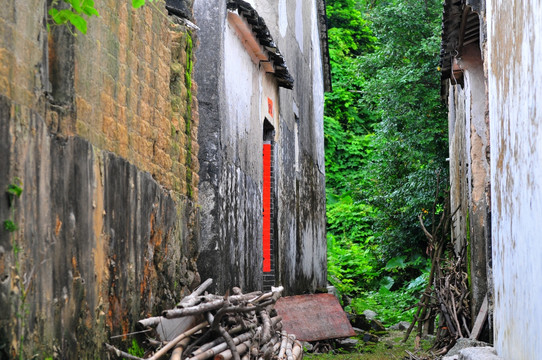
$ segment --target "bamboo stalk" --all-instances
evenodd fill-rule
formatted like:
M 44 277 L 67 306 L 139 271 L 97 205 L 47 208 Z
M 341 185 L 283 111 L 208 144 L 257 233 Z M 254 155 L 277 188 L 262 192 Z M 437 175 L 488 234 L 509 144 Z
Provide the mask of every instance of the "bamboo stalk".
M 138 323 L 142 328 L 152 327 L 156 327 L 160 322 L 164 318 L 160 316 L 156 316 L 158 317 L 152 317 L 144 319 L 139 320 Z
M 215 346 L 190 358 L 186 360 L 204 360 L 214 356 L 219 353 L 227 350 L 228 346 L 226 342 L 222 342 L 222 343 Z M 233 342 L 235 346 L 253 338 L 253 333 L 248 332 L 233 338 Z
M 236 345 L 233 340 L 232 338 L 222 326 L 219 326 L 218 329 L 219 332 L 225 340 L 225 341 L 231 352 L 234 360 L 240 360 L 240 356 L 238 352 L 237 353 Z
M 463 337 L 461 329 L 461 326 L 457 316 L 456 307 L 454 298 L 454 294 L 451 294 L 452 308 L 452 313 L 454 317 L 454 319 L 456 323 L 458 332 L 460 337 Z
M 198 350 L 194 351 L 190 360 L 204 360 L 209 358 L 227 349 L 227 345 L 223 337 L 214 340 L 214 341 L 207 344 L 202 345 Z M 253 339 L 256 337 L 253 333 L 249 331 L 238 336 L 233 339 L 234 344 L 237 345 L 248 340 Z M 272 318 L 270 322 L 272 326 L 280 322 L 283 319 L 279 316 L 277 316 Z M 261 326 L 256 329 L 256 334 L 261 330 Z M 213 346 L 209 347 L 210 344 L 214 344 Z M 229 332 L 231 335 L 232 331 Z
M 291 334 L 290 333 L 287 337 L 287 341 L 285 355 L 287 359 L 288 360 L 293 360 L 293 344 L 295 341 L 295 335 Z
M 231 349 L 228 349 L 216 355 L 215 354 L 214 360 L 231 360 L 233 356 Z M 235 347 L 237 353 L 239 354 L 243 354 L 247 352 L 250 347 L 250 341 L 246 341 L 241 344 Z
M 174 349 L 170 358 L 170 360 L 181 360 L 182 356 L 182 354 L 184 350 L 190 341 L 190 337 L 186 337 L 177 344 Z
M 207 294 L 203 295 L 197 296 L 185 301 L 186 297 L 174 307 L 178 309 L 194 307 L 204 303 L 208 303 L 216 301 L 224 300 L 226 296 L 221 296 L 213 294 Z M 233 298 L 233 302 L 235 303 L 254 299 L 260 296 L 262 293 L 261 291 L 258 291 L 245 294 L 235 294 L 229 298 Z
M 302 359 L 303 355 L 303 347 L 301 343 L 297 340 L 295 340 L 292 352 L 294 360 L 298 360 Z
M 282 331 L 281 336 L 282 334 L 282 339 L 279 352 L 278 357 L 279 360 L 283 358 L 285 354 L 288 340 L 287 333 L 284 331 Z
M 196 326 L 189 330 L 188 330 L 181 334 L 171 341 L 161 349 L 154 354 L 149 360 L 156 360 L 167 353 L 170 350 L 174 347 L 182 340 L 187 337 L 192 335 L 202 329 L 209 325 L 207 321 L 205 321 Z
M 212 341 L 201 346 L 196 350 L 192 353 L 192 357 L 194 357 L 212 348 L 225 342 L 224 338 L 220 337 L 218 337 Z M 245 329 L 241 326 L 236 326 L 229 331 L 230 335 L 234 335 L 240 332 Z M 255 328 L 257 324 L 253 323 L 254 324 L 249 324 L 246 328 L 246 330 L 254 329 Z
M 257 360 L 270 359 L 272 355 L 276 352 L 274 349 L 275 345 L 281 346 L 280 345 L 279 338 L 278 336 L 273 336 L 268 343 L 264 344 L 261 348 L 260 354 L 261 353 L 262 355 Z M 277 349 L 278 351 L 278 346 Z

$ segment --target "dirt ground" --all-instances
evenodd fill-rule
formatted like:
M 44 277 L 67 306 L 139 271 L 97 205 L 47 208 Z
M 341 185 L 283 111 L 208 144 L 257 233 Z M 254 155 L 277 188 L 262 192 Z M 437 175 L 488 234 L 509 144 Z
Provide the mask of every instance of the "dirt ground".
M 431 360 L 438 358 L 433 356 L 429 350 L 433 344 L 429 341 L 425 340 L 421 340 L 420 345 L 420 349 L 416 350 L 415 343 L 415 336 L 411 335 L 409 339 L 406 343 L 401 342 L 406 332 L 402 331 L 389 331 L 388 334 L 381 337 L 379 342 L 375 343 L 364 343 L 361 339 L 355 350 L 351 352 L 346 352 L 339 348 L 325 354 L 317 354 L 305 352 L 303 357 L 307 360 L 326 360 L 330 359 L 337 360 L 406 360 Z

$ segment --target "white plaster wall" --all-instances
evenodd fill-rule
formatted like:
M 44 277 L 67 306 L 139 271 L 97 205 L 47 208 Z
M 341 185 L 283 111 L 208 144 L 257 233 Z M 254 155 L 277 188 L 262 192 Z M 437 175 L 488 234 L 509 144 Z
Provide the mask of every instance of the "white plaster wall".
M 224 49 L 225 101 L 227 110 L 226 119 L 222 125 L 222 148 L 228 151 L 228 160 L 233 162 L 240 161 L 254 161 L 245 171 L 249 171 L 250 175 L 256 178 L 262 173 L 259 167 L 261 159 L 250 156 L 255 151 L 260 151 L 259 146 L 262 140 L 262 132 L 259 118 L 260 108 L 259 93 L 261 92 L 259 70 L 246 50 L 232 25 L 228 21 L 226 25 Z M 255 163 L 255 159 L 260 159 L 259 163 Z
M 287 32 L 288 24 L 287 14 L 288 14 L 286 2 L 286 0 L 279 0 L 278 8 L 279 26 L 280 33 L 282 37 L 285 37 Z
M 542 109 L 536 109 L 542 105 L 542 69 L 539 65 L 542 58 L 542 24 L 541 20 L 542 4 L 540 0 L 511 1 L 505 0 L 487 0 L 488 38 L 488 63 L 489 109 L 491 137 L 492 225 L 493 247 L 493 269 L 495 292 L 495 345 L 500 356 L 506 359 L 539 360 L 542 355 L 542 283 L 540 279 L 542 272 L 542 163 Z
M 312 61 L 311 68 L 313 75 L 313 82 L 312 86 L 313 98 L 313 118 L 317 120 L 314 127 L 314 136 L 317 140 L 315 144 L 320 145 L 315 148 L 318 167 L 321 173 L 325 175 L 324 129 L 323 127 L 324 107 L 324 84 L 323 71 L 320 42 L 318 23 L 317 7 L 316 2 L 312 2 L 311 7 L 311 31 Z
M 275 79 L 273 75 L 269 74 L 262 74 L 261 79 L 261 87 L 260 92 L 261 96 L 260 101 L 261 106 L 260 109 L 260 120 L 263 127 L 263 118 L 267 119 L 274 127 L 275 131 L 275 140 L 277 141 L 279 137 L 280 132 L 279 121 L 280 117 L 280 113 L 278 93 L 278 87 Z M 273 103 L 273 111 L 271 115 L 269 112 L 268 99 L 271 99 Z
M 296 0 L 295 13 L 295 36 L 301 52 L 303 53 L 304 49 L 304 33 L 303 4 L 303 0 Z
M 277 44 L 295 81 L 293 90 L 281 89 L 276 93 L 271 92 L 274 84 L 270 74 L 259 78 L 259 82 L 253 83 L 252 91 L 258 92 L 258 87 L 262 97 L 252 99 L 259 104 L 260 120 L 265 116 L 275 125 L 276 155 L 276 175 L 278 220 L 278 246 L 280 250 L 278 262 L 280 282 L 292 294 L 324 286 L 326 281 L 325 199 L 324 178 L 323 101 L 323 74 L 318 33 L 316 0 L 250 0 L 251 4 L 265 20 L 273 38 Z M 233 63 L 225 68 L 227 101 L 229 105 L 246 90 L 242 79 L 234 79 L 247 64 L 237 66 Z M 267 96 L 273 95 L 275 108 L 273 119 L 267 116 Z M 235 48 L 228 42 L 224 47 L 230 55 L 239 51 L 239 47 Z M 233 115 L 242 104 L 236 104 L 227 111 Z M 295 126 L 295 115 L 299 116 L 299 127 Z M 230 62 L 240 61 L 234 58 Z M 234 74 L 228 68 L 235 69 Z M 229 55 L 225 54 L 226 62 Z

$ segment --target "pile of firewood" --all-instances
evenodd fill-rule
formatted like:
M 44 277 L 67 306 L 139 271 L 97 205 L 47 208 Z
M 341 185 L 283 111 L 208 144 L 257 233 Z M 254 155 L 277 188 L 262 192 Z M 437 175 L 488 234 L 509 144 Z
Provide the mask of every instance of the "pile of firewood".
M 443 355 L 454 346 L 458 338 L 470 337 L 476 340 L 481 329 L 481 324 L 476 324 L 470 329 L 469 291 L 467 273 L 467 243 L 458 253 L 454 250 L 448 236 L 452 219 L 458 211 L 459 207 L 451 212 L 449 194 L 446 194 L 444 205 L 439 220 L 436 210 L 439 199 L 440 189 L 438 185 L 435 194 L 435 200 L 431 214 L 430 228 L 426 228 L 423 216 L 419 214 L 419 221 L 428 241 L 427 252 L 431 260 L 431 268 L 426 287 L 418 303 L 414 318 L 404 337 L 405 342 L 418 323 L 416 344 L 425 335 L 437 333 L 432 353 L 436 356 Z M 437 317 L 439 321 L 438 326 L 435 330 L 435 324 Z M 441 183 L 439 178 L 437 173 L 437 184 Z M 410 359 L 416 359 L 411 354 Z
M 442 353 L 449 350 L 455 343 L 455 339 L 462 338 L 471 337 L 471 332 L 468 324 L 470 324 L 470 312 L 468 298 L 469 292 L 467 282 L 467 274 L 463 269 L 467 266 L 464 262 L 466 256 L 460 256 L 455 259 L 449 259 L 442 268 L 440 276 L 434 280 L 434 293 L 438 301 L 441 322 L 437 336 L 435 348 L 440 349 Z
M 295 335 L 282 331 L 282 322 L 280 317 L 275 314 L 274 305 L 283 291 L 282 287 L 274 288 L 268 293 L 256 292 L 243 294 L 239 288 L 233 288 L 233 294 L 220 296 L 204 293 L 213 281 L 208 279 L 190 295 L 186 297 L 173 309 L 164 311 L 160 316 L 140 320 L 138 325 L 147 333 L 153 333 L 158 339 L 147 339 L 154 347 L 145 358 L 154 360 L 164 358 L 168 353 L 171 360 L 203 360 L 213 358 L 217 360 L 242 360 L 257 359 L 300 360 L 303 355 L 301 343 L 295 339 Z M 107 350 L 118 357 L 129 359 L 143 359 L 120 350 L 110 344 L 105 344 Z M 181 332 L 172 337 L 160 331 L 168 321 L 169 327 Z

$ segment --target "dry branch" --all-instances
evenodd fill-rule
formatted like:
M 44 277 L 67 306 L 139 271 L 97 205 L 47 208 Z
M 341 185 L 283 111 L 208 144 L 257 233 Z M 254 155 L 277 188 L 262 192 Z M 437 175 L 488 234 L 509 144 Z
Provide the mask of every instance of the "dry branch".
M 228 360 L 232 359 L 233 355 L 233 354 L 232 350 L 228 349 L 218 354 L 214 357 L 214 360 Z M 247 341 L 235 347 L 235 351 L 239 354 L 243 354 L 247 352 L 250 347 L 250 341 Z
M 179 342 L 175 347 L 170 358 L 170 360 L 181 360 L 182 355 L 184 350 L 188 344 L 190 340 L 191 339 L 187 337 Z
M 182 340 L 187 337 L 192 335 L 209 325 L 207 321 L 206 321 L 202 323 L 185 332 L 181 334 L 171 341 L 161 349 L 154 354 L 149 360 L 156 360 L 167 353 L 170 350 L 174 347 Z

